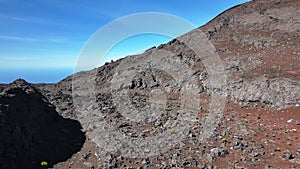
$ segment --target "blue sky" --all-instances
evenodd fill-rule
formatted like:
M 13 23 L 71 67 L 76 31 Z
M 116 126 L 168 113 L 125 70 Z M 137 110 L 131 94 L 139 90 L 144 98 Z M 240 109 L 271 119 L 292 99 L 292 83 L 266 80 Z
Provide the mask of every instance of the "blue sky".
M 99 29 L 105 25 L 120 17 L 135 13 L 150 12 L 160 12 L 175 15 L 188 21 L 198 27 L 204 24 L 223 11 L 235 5 L 246 2 L 246 0 L 141 0 L 117 0 L 113 1 L 103 0 L 91 0 L 87 1 L 81 0 L 0 0 L 0 83 L 7 83 L 17 78 L 24 78 L 31 82 L 56 82 L 73 72 L 77 60 L 81 50 L 88 39 Z M 167 42 L 171 38 L 158 35 L 145 35 L 130 38 L 120 43 L 111 50 L 105 60 L 115 59 L 131 54 L 142 51 L 152 46 Z M 43 71 L 49 73 L 48 78 L 41 75 Z

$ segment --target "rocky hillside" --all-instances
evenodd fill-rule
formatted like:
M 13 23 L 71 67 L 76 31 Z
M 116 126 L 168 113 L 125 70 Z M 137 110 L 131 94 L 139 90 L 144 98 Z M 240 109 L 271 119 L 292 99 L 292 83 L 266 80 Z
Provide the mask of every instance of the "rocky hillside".
M 261 101 L 269 103 L 276 108 L 283 108 L 296 105 L 299 101 L 299 82 L 300 78 L 299 67 L 300 54 L 299 50 L 300 46 L 300 34 L 299 1 L 295 0 L 255 0 L 232 8 L 222 13 L 214 19 L 198 29 L 203 31 L 214 46 L 218 55 L 222 59 L 227 80 L 227 85 L 225 93 L 229 95 L 234 100 L 245 102 Z M 199 70 L 195 76 L 205 76 L 205 68 L 199 59 L 195 64 L 195 52 L 184 43 L 184 38 L 192 34 L 193 31 L 158 47 L 149 49 L 144 54 L 128 57 L 87 72 L 81 72 L 67 78 L 55 85 L 47 85 L 45 93 L 55 92 L 51 96 L 61 92 L 69 94 L 72 89 L 72 82 L 77 86 L 76 91 L 87 91 L 96 89 L 104 91 L 110 88 L 110 84 L 114 74 L 115 69 L 121 62 L 123 67 L 128 62 L 139 64 L 145 61 L 145 57 L 154 56 L 155 52 L 155 60 L 150 60 L 155 67 L 161 60 L 166 51 L 171 52 L 174 58 L 168 58 L 168 60 L 179 59 L 180 63 L 191 64 Z M 165 83 L 165 79 L 159 82 L 154 82 L 151 73 L 147 73 L 131 80 L 137 82 L 139 78 L 141 85 Z M 85 81 L 85 85 L 80 85 L 81 81 Z M 285 88 L 280 88 L 277 86 L 285 86 Z M 60 99 L 50 99 L 54 101 Z M 91 85 L 92 89 L 88 86 Z
M 50 167 L 59 162 L 64 161 L 71 157 L 76 152 L 80 150 L 85 140 L 85 136 L 81 129 L 81 125 L 76 121 L 62 118 L 55 110 L 54 106 L 48 102 L 46 98 L 33 87 L 23 80 L 19 79 L 8 85 L 1 87 L 0 94 L 0 131 L 1 135 L 0 140 L 0 169 L 15 169 L 26 168 L 31 169 L 41 168 L 41 161 L 46 161 Z
M 205 25 L 165 44 L 149 49 L 145 53 L 126 57 L 90 71 L 80 72 L 68 77 L 56 84 L 34 84 L 53 106 L 50 111 L 58 112 L 63 117 L 79 121 L 87 137 L 81 150 L 66 161 L 55 165 L 54 168 L 296 168 L 300 168 L 300 57 L 300 0 L 254 0 L 230 9 L 222 13 Z
M 82 125 L 88 138 L 82 150 L 66 162 L 58 164 L 56 168 L 211 168 L 212 166 L 222 168 L 295 168 L 300 165 L 299 123 L 300 119 L 299 109 L 300 99 L 300 15 L 299 10 L 300 2 L 296 0 L 256 0 L 232 8 L 224 12 L 205 25 L 197 29 L 160 46 L 149 49 L 143 54 L 131 56 L 107 64 L 91 71 L 81 72 L 69 77 L 54 85 L 41 85 L 37 86 L 57 108 L 57 110 L 62 116 L 78 120 Z M 207 37 L 214 46 L 209 53 L 201 50 L 207 48 L 203 42 Z M 220 62 L 209 58 L 219 55 Z M 223 81 L 213 81 L 224 75 Z M 214 107 L 223 109 L 213 113 Z M 204 32 L 205 37 L 198 33 L 199 29 Z M 181 124 L 183 118 L 189 119 Z

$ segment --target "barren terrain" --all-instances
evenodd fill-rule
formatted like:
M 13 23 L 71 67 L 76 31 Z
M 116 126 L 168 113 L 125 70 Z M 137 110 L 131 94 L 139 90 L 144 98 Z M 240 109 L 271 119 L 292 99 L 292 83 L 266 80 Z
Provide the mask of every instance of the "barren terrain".
M 84 143 L 80 142 L 82 147 L 65 147 L 77 151 L 55 160 L 42 157 L 57 169 L 72 168 L 76 169 L 83 168 L 185 168 L 300 168 L 300 0 L 254 0 L 227 10 L 205 25 L 160 46 L 149 49 L 145 53 L 126 57 L 90 71 L 80 72 L 68 77 L 56 84 L 28 84 L 45 99 L 45 103 L 53 106 L 52 113 L 56 113 L 69 120 L 79 122 L 85 135 Z M 214 66 L 216 60 L 211 61 L 206 52 L 198 54 L 197 49 L 201 50 L 201 37 L 196 37 L 198 29 L 204 32 L 205 36 L 215 48 L 209 54 L 217 54 L 221 64 Z M 0 122 L 10 113 L 2 100 L 10 97 L 7 88 L 19 88 L 17 81 L 11 84 L 0 86 L 1 97 Z M 7 151 L 3 151 L 7 145 L 0 138 L 0 153 L 1 159 L 7 155 Z M 20 109 L 24 109 L 24 104 L 14 104 Z M 19 160 L 19 156 L 11 156 L 10 160 Z M 22 146 L 15 151 L 25 150 Z M 200 40 L 191 44 L 195 38 Z M 12 125 L 10 121 L 4 121 L 8 124 Z M 0 165 L 4 169 L 8 165 Z M 58 142 L 54 139 L 52 144 Z M 18 93 L 13 97 L 19 97 Z M 211 113 L 216 109 L 216 113 Z

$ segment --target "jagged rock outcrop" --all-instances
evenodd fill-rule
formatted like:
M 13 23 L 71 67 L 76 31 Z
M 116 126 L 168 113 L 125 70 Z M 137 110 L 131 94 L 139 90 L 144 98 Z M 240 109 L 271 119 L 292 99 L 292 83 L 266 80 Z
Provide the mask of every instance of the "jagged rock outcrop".
M 48 102 L 46 98 L 36 89 L 25 81 L 20 79 L 3 87 L 0 96 L 0 131 L 1 135 L 0 140 L 0 169 L 16 169 L 23 168 L 32 169 L 41 168 L 41 161 L 46 161 L 50 167 L 59 162 L 64 161 L 80 150 L 85 140 L 85 136 L 81 129 L 81 125 L 76 121 L 62 118 L 55 110 L 54 106 Z

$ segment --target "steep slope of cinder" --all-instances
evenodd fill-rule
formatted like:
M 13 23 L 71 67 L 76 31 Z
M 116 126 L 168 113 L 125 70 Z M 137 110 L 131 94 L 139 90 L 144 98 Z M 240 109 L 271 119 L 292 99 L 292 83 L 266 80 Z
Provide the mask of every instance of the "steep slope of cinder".
M 300 0 L 255 0 L 237 6 L 225 11 L 208 23 L 167 43 L 148 50 L 142 54 L 130 56 L 108 64 L 90 71 L 80 72 L 68 77 L 60 82 L 52 85 L 42 84 L 36 85 L 39 89 L 56 108 L 62 116 L 78 120 L 82 125 L 87 134 L 88 138 L 84 145 L 83 149 L 69 160 L 54 167 L 59 168 L 124 168 L 128 167 L 139 168 L 243 168 L 292 168 L 300 165 L 299 125 L 300 119 L 300 23 Z M 133 149 L 125 149 L 124 152 L 134 152 L 139 150 L 138 146 L 150 147 L 143 140 L 154 138 L 158 135 L 163 136 L 167 134 L 173 121 L 182 118 L 181 114 L 192 114 L 196 116 L 196 122 L 189 128 L 185 139 L 181 143 L 156 156 L 144 157 L 139 158 L 122 154 L 116 148 L 128 138 L 135 140 L 141 140 Z M 219 56 L 222 64 L 216 67 L 205 63 L 211 58 L 203 53 L 198 56 L 191 46 L 202 49 L 201 42 L 202 37 L 197 33 L 200 29 L 214 46 L 211 51 Z M 210 113 L 211 100 L 215 94 L 226 98 L 226 103 L 219 122 L 215 117 L 203 122 Z M 214 75 L 209 73 L 210 69 L 223 70 L 226 77 L 226 82 L 218 89 L 210 78 Z M 215 131 L 206 141 L 202 143 L 202 130 L 211 129 Z M 118 139 L 109 137 L 116 131 L 122 134 Z M 168 142 L 162 142 L 158 147 L 164 148 L 169 146 Z M 194 38 L 200 40 L 193 44 L 185 43 Z M 134 113 L 138 114 L 142 118 L 135 118 Z M 148 151 L 159 151 L 152 147 Z M 159 103 L 163 103 L 165 107 L 160 107 Z M 152 139 L 153 145 L 158 140 Z M 108 131 L 101 131 L 104 127 Z M 172 140 L 179 140 L 178 136 Z M 218 125 L 212 125 L 217 121 Z M 110 126 L 114 130 L 108 130 Z
M 298 103 L 299 95 L 300 65 L 300 14 L 299 10 L 300 4 L 298 0 L 267 0 L 263 1 L 253 1 L 242 4 L 227 10 L 199 29 L 203 31 L 214 46 L 218 55 L 222 59 L 228 86 L 225 91 L 232 99 L 243 102 L 260 100 L 262 102 L 269 102 L 273 107 L 280 108 L 288 107 Z M 149 56 L 154 52 L 159 56 L 159 52 L 163 56 L 165 51 L 170 51 L 174 55 L 169 60 L 180 58 L 180 64 L 189 64 L 191 63 L 200 70 L 192 76 L 200 76 L 201 73 L 206 74 L 205 67 L 200 62 L 192 63 L 195 56 L 195 52 L 185 44 L 180 42 L 180 38 L 171 41 L 156 48 L 151 48 L 145 53 L 140 55 L 128 57 L 106 65 L 91 71 L 77 73 L 73 76 L 70 76 L 57 84 L 53 85 L 40 86 L 41 89 L 45 89 L 43 93 L 50 93 L 51 100 L 67 110 L 69 106 L 65 104 L 71 100 L 72 81 L 76 87 L 76 91 L 87 94 L 92 93 L 96 85 L 97 91 L 110 91 L 112 81 L 115 69 L 121 63 L 129 61 L 133 63 L 139 59 Z M 132 81 L 137 81 L 138 78 L 142 79 L 143 83 L 151 83 L 151 76 L 156 76 L 149 73 L 144 78 L 136 76 Z M 73 111 L 65 110 L 61 114 L 68 114 L 67 117 L 75 116 Z M 282 90 L 276 87 L 283 81 L 288 87 Z M 188 33 L 181 37 L 188 36 L 192 33 Z M 55 95 L 60 99 L 54 99 Z M 283 91 L 280 95 L 276 93 Z M 165 83 L 163 79 L 160 83 Z M 266 85 L 259 85 L 263 83 Z
M 3 87 L 0 96 L 0 168 L 3 169 L 22 169 L 20 168 L 32 169 L 41 168 L 41 161 L 46 161 L 50 167 L 59 162 L 64 161 L 80 150 L 85 140 L 85 136 L 81 129 L 81 125 L 76 121 L 62 118 L 55 110 L 55 107 L 48 102 L 37 90 L 25 81 L 19 79 L 10 84 Z

